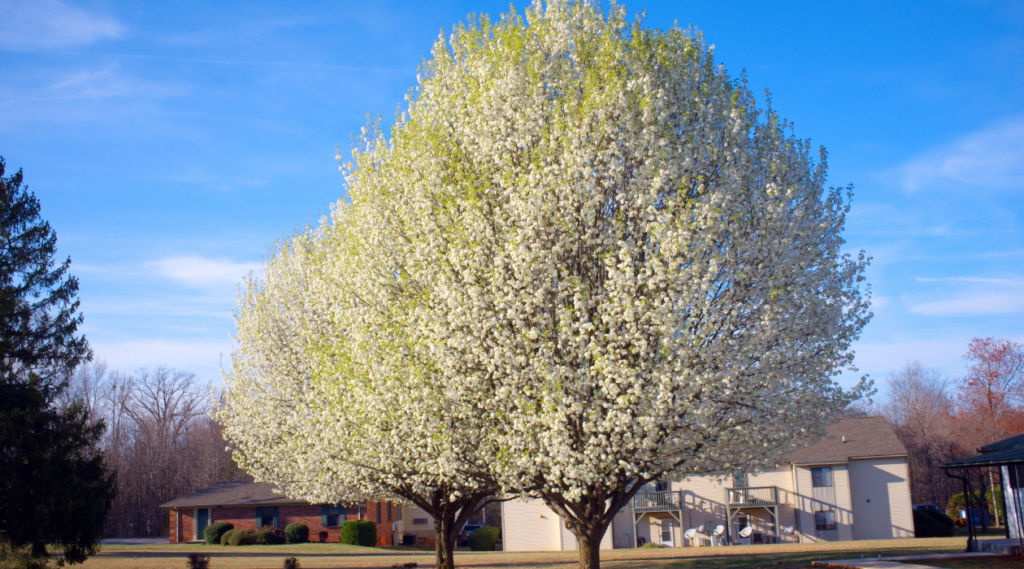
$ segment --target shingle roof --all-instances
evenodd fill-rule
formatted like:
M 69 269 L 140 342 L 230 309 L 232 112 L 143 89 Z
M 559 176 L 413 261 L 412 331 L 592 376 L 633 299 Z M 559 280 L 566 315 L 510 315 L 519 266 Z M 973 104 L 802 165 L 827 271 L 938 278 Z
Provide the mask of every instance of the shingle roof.
M 895 456 L 906 455 L 907 451 L 886 419 L 882 417 L 865 417 L 861 418 L 845 418 L 828 428 L 825 436 L 819 440 L 792 452 L 783 461 L 796 464 L 813 464 L 845 462 L 852 458 L 858 458 L 878 456 Z
M 978 450 L 982 453 L 988 453 L 1007 450 L 1015 448 L 1024 447 L 1024 434 L 1022 434 L 984 446 Z
M 252 478 L 239 480 L 217 483 L 187 495 L 161 505 L 160 508 L 185 508 L 232 505 L 289 504 L 306 504 L 301 500 L 289 499 L 271 483 L 255 483 Z
M 982 454 L 972 457 L 948 463 L 942 466 L 946 468 L 963 467 L 975 467 L 994 466 L 1024 463 L 1024 435 L 1020 435 L 987 445 L 979 449 Z

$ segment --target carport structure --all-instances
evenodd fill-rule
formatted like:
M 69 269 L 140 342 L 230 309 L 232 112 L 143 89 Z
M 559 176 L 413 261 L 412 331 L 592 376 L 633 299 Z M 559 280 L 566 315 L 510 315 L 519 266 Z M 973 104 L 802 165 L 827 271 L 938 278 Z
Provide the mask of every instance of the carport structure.
M 1024 433 L 983 447 L 979 449 L 980 455 L 944 464 L 943 468 L 948 476 L 961 480 L 963 484 L 969 536 L 967 547 L 967 551 L 992 551 L 996 549 L 1004 553 L 1017 553 L 1024 552 L 1024 518 L 1022 512 L 1024 477 Z M 1003 484 L 1003 504 L 1006 520 L 1006 540 L 978 540 L 972 510 L 977 509 L 980 513 L 984 504 L 974 503 L 969 475 L 972 469 L 993 468 L 999 470 Z

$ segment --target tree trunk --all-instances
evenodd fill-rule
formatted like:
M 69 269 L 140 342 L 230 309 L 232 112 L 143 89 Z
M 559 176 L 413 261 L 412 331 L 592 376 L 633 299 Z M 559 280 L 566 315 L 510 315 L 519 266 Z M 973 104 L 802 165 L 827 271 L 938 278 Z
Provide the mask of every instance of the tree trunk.
M 600 546 L 603 532 L 590 530 L 586 530 L 582 535 L 577 536 L 579 559 L 579 569 L 600 569 Z
M 454 569 L 454 555 L 456 548 L 456 541 L 459 529 L 455 523 L 455 511 L 445 508 L 442 515 L 435 517 L 435 557 L 436 569 Z

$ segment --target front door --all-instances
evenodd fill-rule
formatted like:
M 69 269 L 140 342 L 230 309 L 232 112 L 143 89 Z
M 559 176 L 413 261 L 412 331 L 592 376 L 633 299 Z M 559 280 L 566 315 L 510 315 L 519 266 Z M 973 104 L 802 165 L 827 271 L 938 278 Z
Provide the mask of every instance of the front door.
M 661 520 L 661 545 L 668 547 L 675 547 L 673 537 L 673 518 L 666 518 Z
M 204 530 L 209 524 L 209 509 L 198 509 L 196 512 L 195 534 L 194 539 L 201 540 L 199 539 L 204 539 Z

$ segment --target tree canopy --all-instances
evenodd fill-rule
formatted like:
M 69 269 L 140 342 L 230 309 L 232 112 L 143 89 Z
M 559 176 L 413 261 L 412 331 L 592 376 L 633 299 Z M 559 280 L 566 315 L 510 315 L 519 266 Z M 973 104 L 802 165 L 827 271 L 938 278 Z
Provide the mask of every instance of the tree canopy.
M 424 421 L 423 440 L 451 442 L 462 417 L 488 434 L 471 459 L 487 467 L 505 491 L 541 497 L 562 519 L 580 543 L 580 567 L 599 567 L 599 543 L 614 515 L 646 483 L 659 478 L 730 472 L 768 466 L 801 441 L 818 434 L 868 386 L 845 391 L 832 379 L 853 362 L 852 344 L 871 315 L 862 280 L 867 258 L 842 252 L 850 190 L 827 188 L 825 152 L 814 158 L 809 143 L 787 134 L 788 124 L 769 108 L 759 109 L 744 80 L 730 77 L 697 31 L 653 30 L 627 20 L 625 8 L 585 1 L 536 3 L 522 16 L 512 11 L 496 22 L 481 16 L 439 38 L 389 136 L 374 123 L 365 130 L 346 169 L 348 193 L 325 222 L 282 247 L 267 268 L 303 250 L 287 283 L 249 286 L 269 301 L 240 303 L 240 322 L 259 313 L 267 322 L 240 336 L 239 358 L 256 381 L 231 388 L 240 401 L 281 401 L 252 411 L 284 407 L 293 401 L 364 424 L 359 407 L 337 404 L 336 393 L 360 392 L 387 404 L 373 410 L 397 421 L 405 409 L 443 409 L 452 422 Z M 296 479 L 326 478 L 326 470 L 280 467 Z M 282 363 L 294 379 L 285 388 L 280 381 L 268 358 Z M 319 393 L 317 385 L 345 386 Z
M 70 258 L 59 264 L 55 264 L 56 234 L 47 221 L 40 219 L 40 205 L 38 199 L 23 186 L 22 170 L 5 179 L 5 162 L 0 157 L 0 239 L 4 240 L 0 252 L 0 381 L 26 381 L 30 373 L 50 382 L 60 382 L 70 375 L 78 364 L 91 359 L 91 351 L 84 336 L 76 334 L 82 321 L 77 296 L 79 281 L 68 273 Z

